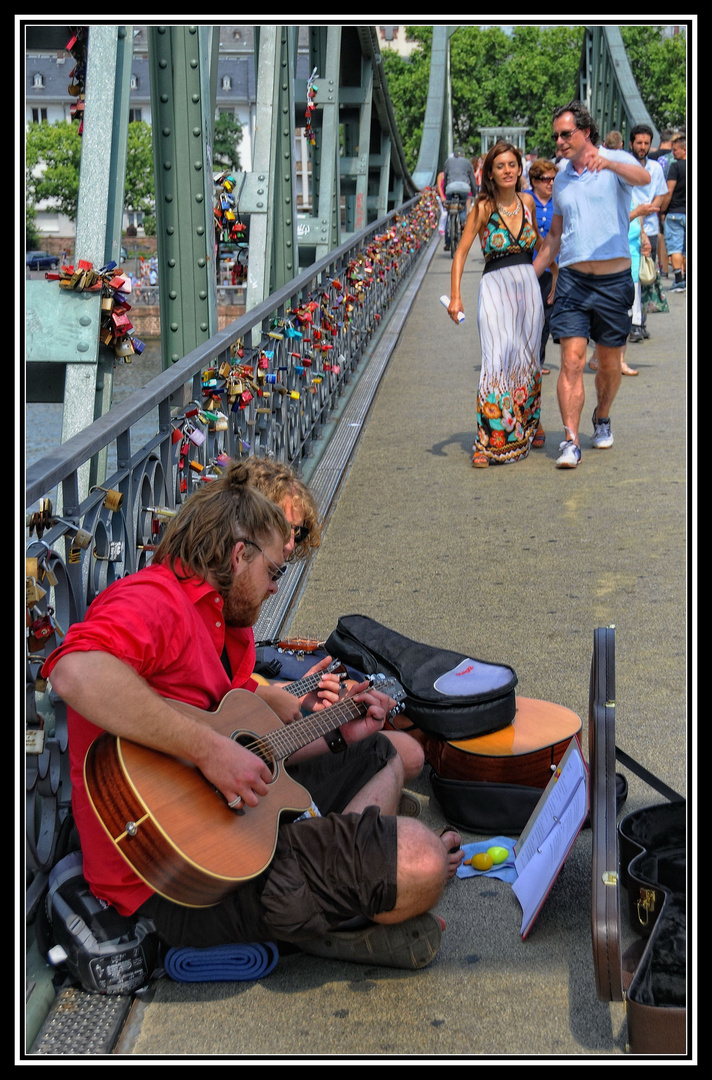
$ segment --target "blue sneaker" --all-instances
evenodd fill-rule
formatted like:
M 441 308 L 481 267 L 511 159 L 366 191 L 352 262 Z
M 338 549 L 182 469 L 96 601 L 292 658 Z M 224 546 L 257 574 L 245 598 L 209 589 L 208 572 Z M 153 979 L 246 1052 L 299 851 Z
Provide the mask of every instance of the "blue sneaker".
M 572 439 L 561 442 L 559 447 L 562 452 L 556 462 L 556 468 L 576 468 L 581 460 L 581 452 L 579 447 Z
M 608 448 L 613 445 L 614 439 L 611 430 L 611 426 L 610 419 L 604 419 L 598 420 L 596 414 L 596 409 L 592 416 L 592 421 L 594 428 L 594 434 L 592 438 L 592 448 Z
M 682 278 L 681 280 L 677 280 L 670 286 L 665 291 L 686 291 L 686 278 Z

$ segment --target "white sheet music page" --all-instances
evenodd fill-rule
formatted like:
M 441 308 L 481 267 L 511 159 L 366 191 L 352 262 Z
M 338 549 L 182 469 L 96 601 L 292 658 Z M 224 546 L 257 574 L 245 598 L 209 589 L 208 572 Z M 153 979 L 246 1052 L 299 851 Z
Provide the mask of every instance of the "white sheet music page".
M 512 887 L 522 907 L 523 915 L 521 930 L 522 939 L 526 936 L 563 864 L 585 819 L 588 808 L 587 770 L 578 741 L 575 737 L 570 744 L 515 848 L 515 865 L 518 876 Z

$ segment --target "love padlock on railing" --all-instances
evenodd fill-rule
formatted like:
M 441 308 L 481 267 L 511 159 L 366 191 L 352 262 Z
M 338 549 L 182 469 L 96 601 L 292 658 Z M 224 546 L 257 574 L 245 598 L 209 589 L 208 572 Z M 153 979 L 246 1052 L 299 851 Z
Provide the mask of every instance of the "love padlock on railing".
M 36 578 L 29 575 L 26 579 L 26 608 L 31 608 L 47 595 L 46 591 L 40 586 Z
M 206 435 L 191 424 L 186 425 L 184 433 L 193 444 L 200 447 L 206 440 Z
M 73 533 L 72 540 L 72 547 L 84 550 L 88 549 L 92 540 L 92 535 L 88 532 L 75 524 L 60 517 L 53 518 L 53 524 L 58 523 L 63 524 L 67 530 Z
M 97 485 L 90 489 L 90 494 L 98 490 L 105 493 L 105 497 L 103 505 L 106 509 L 113 511 L 119 510 L 123 501 L 123 494 L 115 489 L 107 489 Z
M 26 523 L 30 536 L 36 531 L 38 539 L 41 539 L 44 530 L 49 529 L 53 521 L 52 514 L 52 505 L 50 499 L 44 498 L 39 500 L 39 509 L 31 513 L 27 516 Z
M 121 560 L 123 553 L 123 543 L 120 541 L 110 541 L 107 546 L 106 553 L 100 553 L 96 546 L 93 550 L 93 556 L 96 561 L 117 562 Z

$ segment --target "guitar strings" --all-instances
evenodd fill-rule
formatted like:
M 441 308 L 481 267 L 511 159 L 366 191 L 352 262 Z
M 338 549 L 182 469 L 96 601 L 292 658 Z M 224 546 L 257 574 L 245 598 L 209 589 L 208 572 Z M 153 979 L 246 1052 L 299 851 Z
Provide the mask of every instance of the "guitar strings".
M 322 713 L 313 713 L 284 727 L 246 744 L 246 748 L 260 757 L 268 764 L 274 759 L 281 760 L 306 744 L 300 736 L 304 729 L 313 726 L 318 729 L 315 739 L 327 733 L 347 721 L 364 714 L 363 704 L 352 701 L 337 703 Z

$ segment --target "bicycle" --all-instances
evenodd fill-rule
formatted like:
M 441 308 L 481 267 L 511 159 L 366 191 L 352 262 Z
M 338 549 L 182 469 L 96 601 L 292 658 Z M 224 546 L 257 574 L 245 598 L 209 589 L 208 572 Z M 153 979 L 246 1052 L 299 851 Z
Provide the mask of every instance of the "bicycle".
M 446 204 L 448 215 L 448 227 L 447 234 L 449 238 L 450 252 L 452 258 L 456 249 L 462 234 L 461 213 L 466 200 L 458 194 L 453 194 L 448 200 Z

